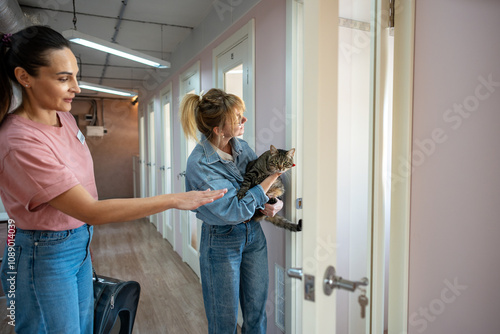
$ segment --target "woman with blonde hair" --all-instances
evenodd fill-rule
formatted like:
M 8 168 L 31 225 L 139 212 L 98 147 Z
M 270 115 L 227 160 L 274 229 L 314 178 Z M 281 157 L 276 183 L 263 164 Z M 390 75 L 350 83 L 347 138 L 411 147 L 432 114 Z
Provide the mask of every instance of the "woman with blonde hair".
M 0 196 L 10 219 L 9 236 L 1 268 L 2 285 L 7 297 L 7 303 L 17 333 L 93 333 L 94 306 L 90 247 L 93 230 L 92 225 L 132 220 L 173 208 L 188 210 L 193 209 L 222 197 L 226 190 L 194 192 L 164 195 L 148 198 L 98 200 L 91 156 L 83 135 L 79 130 L 70 112 L 72 99 L 80 92 L 77 81 L 78 68 L 76 59 L 69 47 L 69 42 L 59 33 L 45 26 L 32 26 L 13 34 L 0 34 Z M 17 85 L 22 92 L 22 100 L 19 106 L 13 106 L 13 85 Z
M 194 210 L 198 219 L 203 220 L 200 248 L 200 265 L 203 295 L 206 315 L 208 320 L 209 333 L 236 333 L 237 325 L 238 303 L 241 304 L 243 319 L 242 333 L 265 333 L 267 324 L 265 309 L 268 291 L 268 267 L 266 239 L 259 223 L 251 219 L 256 210 L 261 210 L 268 216 L 273 216 L 284 206 L 281 201 L 273 205 L 266 204 L 269 199 L 265 193 L 280 174 L 271 175 L 260 184 L 250 189 L 244 198 L 239 201 L 236 195 L 241 184 L 247 164 L 258 157 L 244 140 L 237 138 L 243 134 L 246 119 L 243 115 L 245 108 L 244 102 L 238 97 L 218 89 L 212 89 L 203 95 L 187 94 L 182 101 L 180 108 L 182 126 L 187 137 L 198 140 L 197 131 L 201 132 L 201 138 L 188 159 L 186 171 L 186 190 L 197 190 L 207 188 L 224 188 L 229 190 L 224 198 Z

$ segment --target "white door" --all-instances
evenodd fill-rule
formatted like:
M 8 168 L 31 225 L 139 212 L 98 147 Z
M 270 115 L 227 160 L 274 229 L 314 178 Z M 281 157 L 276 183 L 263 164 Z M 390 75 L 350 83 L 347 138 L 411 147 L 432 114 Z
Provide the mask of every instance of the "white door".
M 183 251 L 182 255 L 183 261 L 187 263 L 199 277 L 200 276 L 199 261 L 199 245 L 201 233 L 201 221 L 197 219 L 194 212 L 188 211 L 181 211 L 182 239 Z M 179 100 L 181 101 L 184 95 L 191 93 L 200 94 L 200 63 L 197 62 L 180 76 L 180 93 Z M 181 168 L 182 172 L 178 176 L 182 183 L 182 188 L 185 192 L 185 181 L 184 177 L 186 169 L 186 165 L 187 159 L 196 145 L 196 141 L 191 139 L 187 140 L 183 133 L 181 133 Z
M 372 322 L 377 323 L 378 319 L 372 319 L 373 280 L 373 231 L 375 227 L 374 203 L 378 200 L 373 195 L 379 183 L 377 171 L 382 162 L 374 157 L 381 149 L 381 143 L 376 139 L 380 132 L 376 126 L 379 109 L 378 64 L 375 55 L 381 27 L 374 12 L 380 13 L 380 2 L 373 0 L 353 1 L 309 0 L 303 2 L 304 27 L 303 42 L 304 59 L 303 64 L 304 87 L 303 92 L 303 197 L 302 268 L 301 297 L 302 321 L 297 333 L 379 334 L 383 331 L 373 330 Z M 361 303 L 366 304 L 363 314 Z
M 246 110 L 244 114 L 247 119 L 243 139 L 248 142 L 249 146 L 255 150 L 255 139 L 254 80 L 254 41 L 253 37 L 254 29 L 254 21 L 252 20 L 213 50 L 213 63 L 214 83 L 215 87 L 222 89 L 227 92 L 241 97 L 245 103 Z
M 171 154 L 172 150 L 172 129 L 171 125 L 172 109 L 172 91 L 171 88 L 162 92 L 160 97 L 161 105 L 161 140 L 160 157 L 161 161 L 159 169 L 160 175 L 159 192 L 162 194 L 172 193 L 172 158 Z M 175 249 L 174 231 L 174 227 L 172 214 L 172 210 L 167 210 L 161 213 L 162 219 L 162 225 L 163 237 L 167 239 Z
M 140 156 L 139 160 L 140 168 L 140 197 L 147 197 L 146 188 L 147 173 L 146 172 L 146 158 L 147 160 L 146 151 L 146 142 L 145 135 L 146 137 L 145 124 L 145 118 L 142 110 L 139 120 L 139 152 Z
M 147 162 L 148 176 L 148 197 L 157 196 L 156 181 L 156 148 L 155 125 L 155 116 L 154 99 L 148 103 L 147 111 L 148 125 L 148 158 Z M 158 228 L 157 219 L 157 215 L 155 214 L 150 217 L 151 222 Z

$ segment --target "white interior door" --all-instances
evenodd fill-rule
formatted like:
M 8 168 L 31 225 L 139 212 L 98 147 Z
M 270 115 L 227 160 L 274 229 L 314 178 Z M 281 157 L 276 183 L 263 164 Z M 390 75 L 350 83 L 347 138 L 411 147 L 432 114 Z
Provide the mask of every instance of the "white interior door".
M 146 186 L 147 175 L 146 170 L 146 158 L 147 160 L 146 151 L 146 142 L 145 135 L 146 137 L 145 124 L 145 120 L 144 113 L 142 110 L 139 120 L 139 153 L 140 157 L 139 161 L 140 175 L 140 197 L 147 197 Z
M 147 163 L 146 163 L 148 171 L 148 197 L 157 196 L 156 177 L 157 172 L 156 169 L 156 148 L 155 125 L 155 115 L 154 100 L 151 100 L 148 104 L 147 110 L 148 126 L 148 148 Z M 150 218 L 151 222 L 158 228 L 157 215 L 152 215 Z
M 172 95 L 171 84 L 169 87 L 161 93 L 160 99 L 161 103 L 161 140 L 160 157 L 161 161 L 159 169 L 160 175 L 159 192 L 162 194 L 167 194 L 172 193 L 172 132 Z M 167 239 L 175 249 L 174 228 L 172 213 L 172 210 L 167 210 L 161 213 L 162 221 L 162 227 L 163 237 Z
M 254 80 L 254 20 L 251 21 L 218 46 L 213 51 L 213 62 L 214 86 L 227 92 L 241 97 L 245 103 L 246 110 L 244 115 L 247 119 L 243 138 L 255 151 L 255 139 Z
M 181 211 L 182 238 L 183 252 L 182 256 L 184 261 L 189 265 L 198 276 L 200 276 L 199 261 L 199 247 L 201 232 L 201 226 L 202 222 L 196 218 L 195 213 L 188 211 Z M 187 94 L 192 93 L 200 94 L 200 65 L 199 61 L 180 75 L 180 94 L 179 101 Z M 181 168 L 182 172 L 178 175 L 182 182 L 182 188 L 185 192 L 185 182 L 184 178 L 187 159 L 196 145 L 196 141 L 191 139 L 187 140 L 182 132 L 181 135 Z
M 348 334 L 381 333 L 372 329 L 373 273 L 372 269 L 373 253 L 372 232 L 374 228 L 374 192 L 378 179 L 374 172 L 382 162 L 374 158 L 374 153 L 380 151 L 379 142 L 375 140 L 378 130 L 375 126 L 378 110 L 375 106 L 379 95 L 375 53 L 378 38 L 377 4 L 375 0 L 354 1 L 304 0 L 304 72 L 303 103 L 304 107 L 303 144 L 303 233 L 302 262 L 303 278 L 302 327 L 300 333 L 337 333 Z M 363 315 L 360 300 L 366 302 Z

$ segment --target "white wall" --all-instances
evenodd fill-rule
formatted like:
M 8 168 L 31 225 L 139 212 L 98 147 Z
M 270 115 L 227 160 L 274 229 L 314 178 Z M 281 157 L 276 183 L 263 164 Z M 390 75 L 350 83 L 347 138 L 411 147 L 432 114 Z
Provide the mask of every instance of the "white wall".
M 500 44 L 497 36 L 500 29 L 500 0 L 440 0 L 438 1 L 416 1 L 415 67 L 414 72 L 413 148 L 410 235 L 410 268 L 408 333 L 499 333 L 500 293 L 497 286 L 500 281 L 500 268 L 498 257 L 500 250 L 500 130 Z

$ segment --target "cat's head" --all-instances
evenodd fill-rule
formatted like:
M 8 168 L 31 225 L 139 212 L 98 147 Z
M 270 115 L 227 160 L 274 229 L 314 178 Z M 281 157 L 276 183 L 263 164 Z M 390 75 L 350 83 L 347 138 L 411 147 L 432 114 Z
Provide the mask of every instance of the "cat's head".
M 278 149 L 271 145 L 270 148 L 269 169 L 274 173 L 279 172 L 284 173 L 295 165 L 293 159 L 294 154 L 296 150 L 293 148 L 287 151 L 285 150 Z

